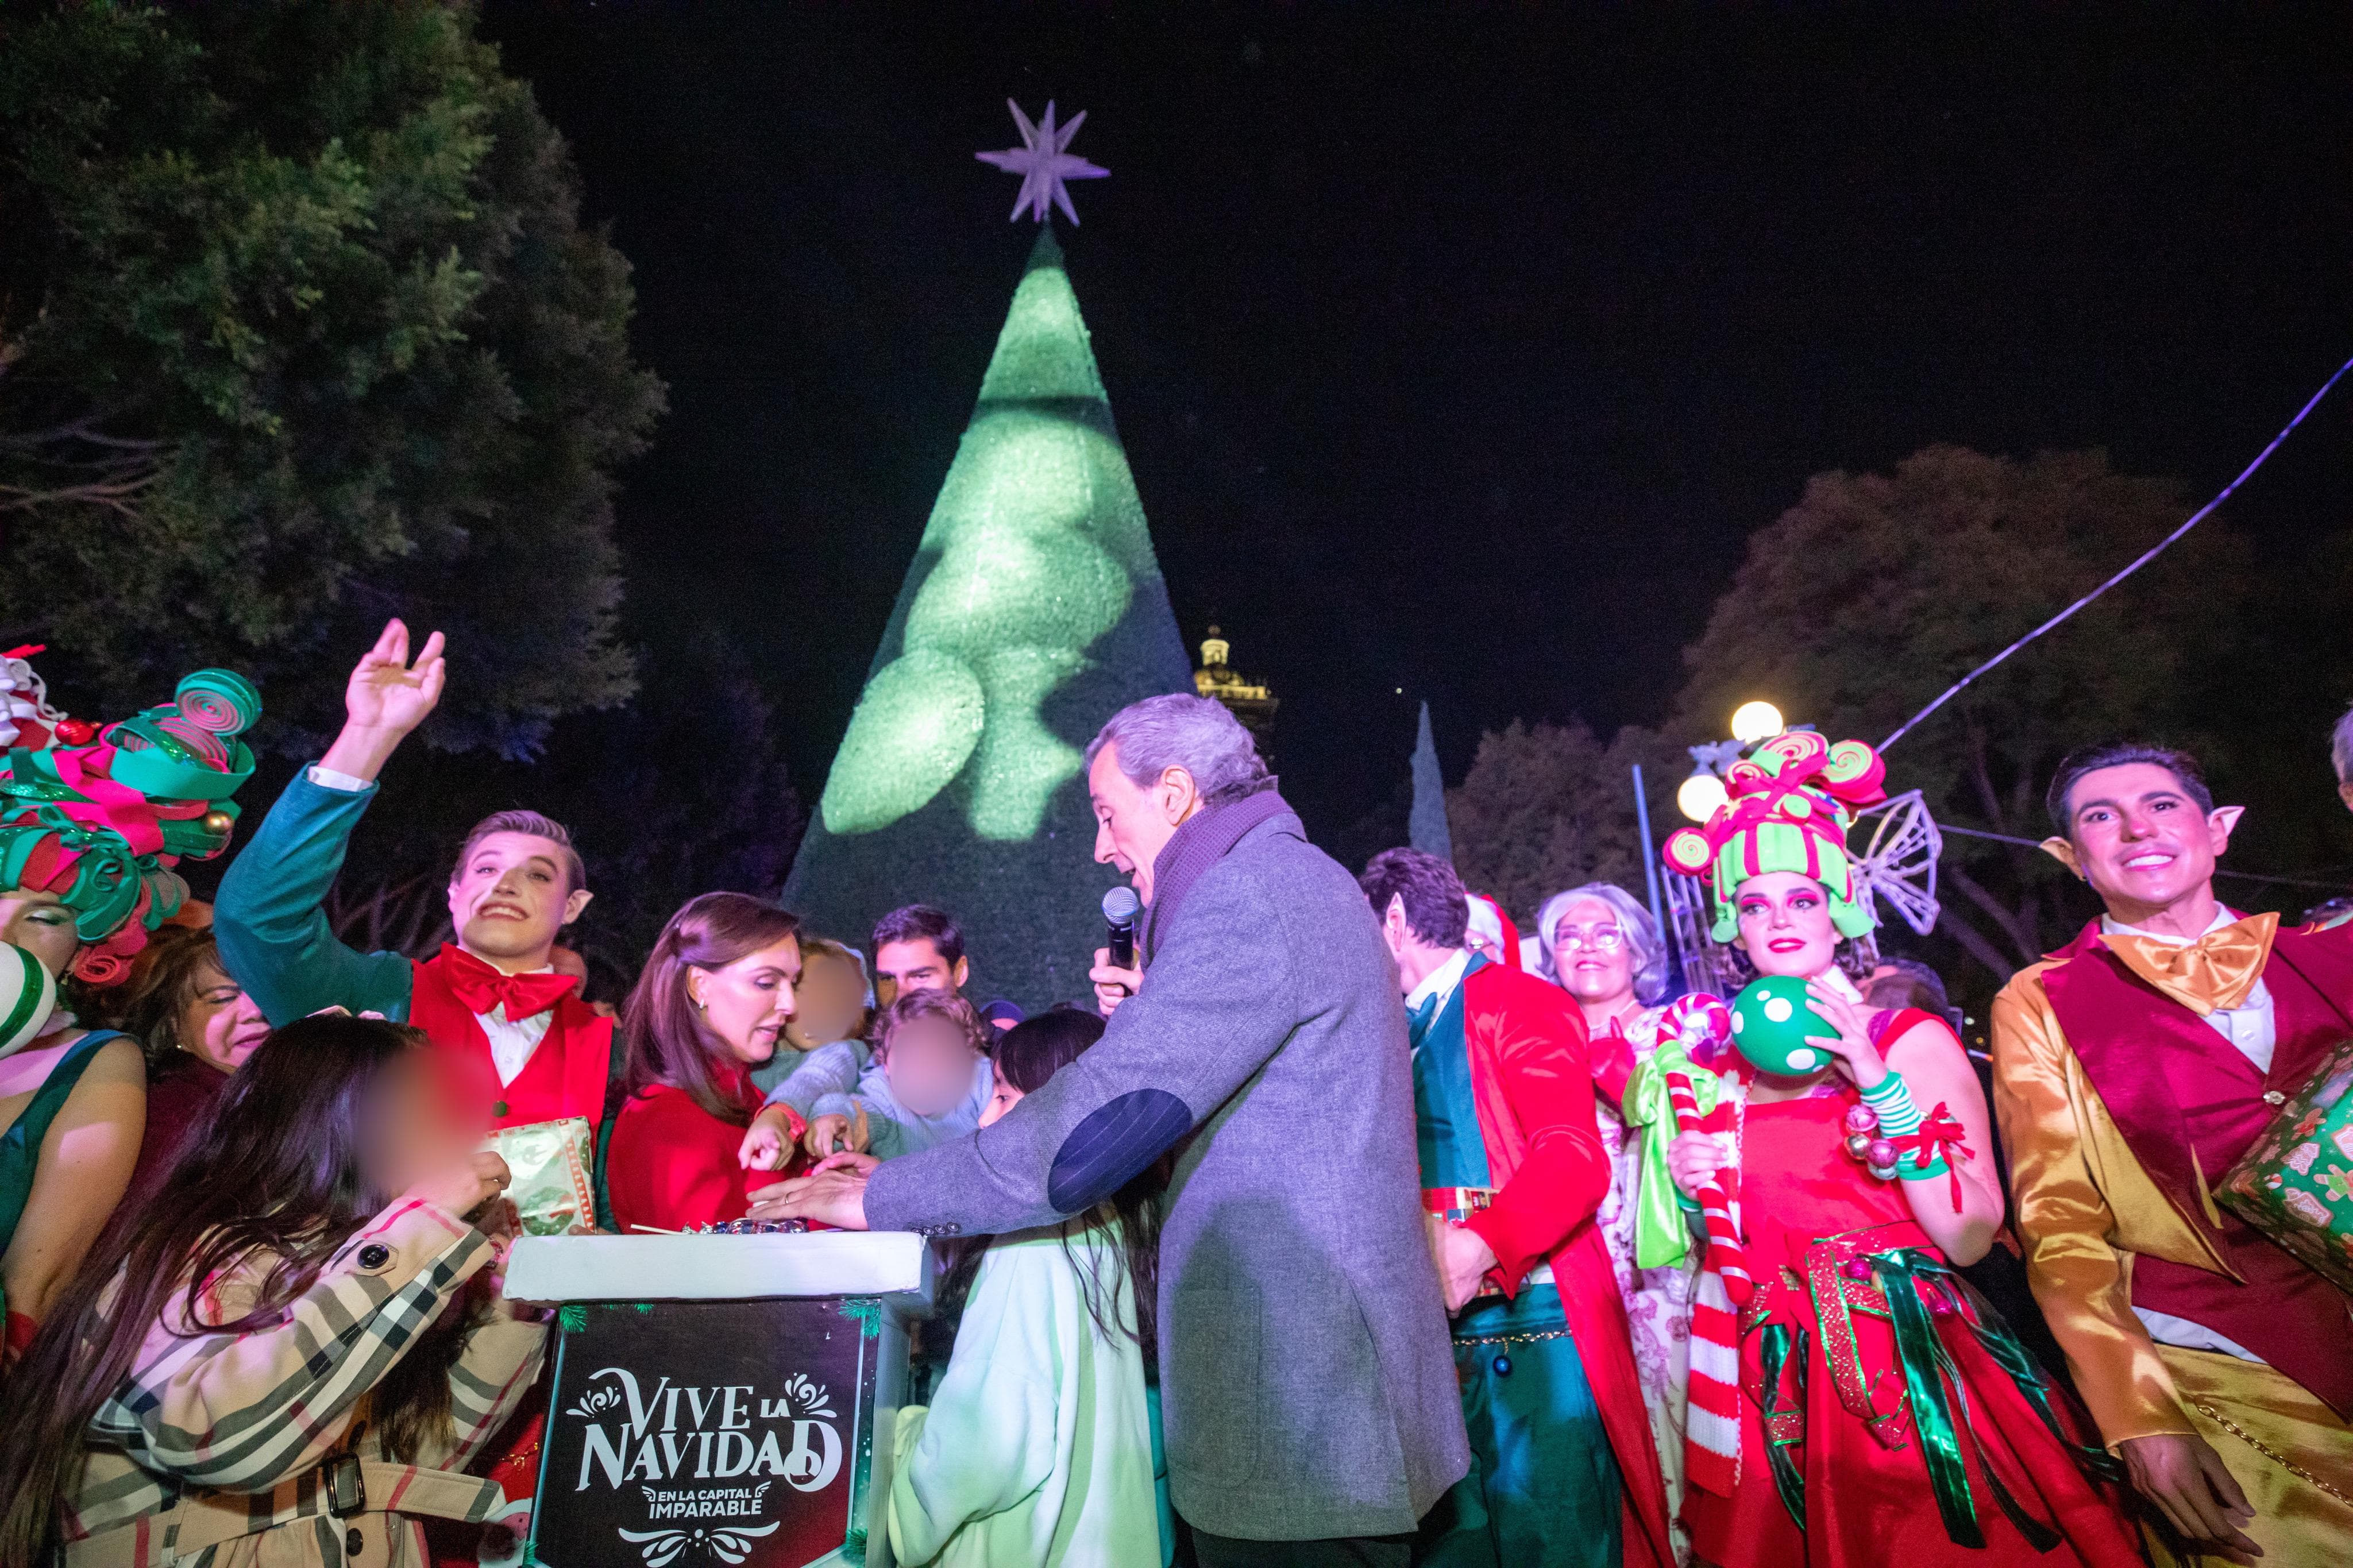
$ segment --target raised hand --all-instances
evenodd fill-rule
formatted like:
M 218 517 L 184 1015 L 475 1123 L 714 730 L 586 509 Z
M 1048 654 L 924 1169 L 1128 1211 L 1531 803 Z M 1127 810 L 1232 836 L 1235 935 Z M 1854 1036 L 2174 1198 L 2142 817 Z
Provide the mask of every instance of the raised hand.
M 322 762 L 323 767 L 364 780 L 373 780 L 399 742 L 431 713 L 440 698 L 446 677 L 443 636 L 432 632 L 411 662 L 408 629 L 397 617 L 388 622 L 374 646 L 355 665 L 346 687 L 346 725 Z

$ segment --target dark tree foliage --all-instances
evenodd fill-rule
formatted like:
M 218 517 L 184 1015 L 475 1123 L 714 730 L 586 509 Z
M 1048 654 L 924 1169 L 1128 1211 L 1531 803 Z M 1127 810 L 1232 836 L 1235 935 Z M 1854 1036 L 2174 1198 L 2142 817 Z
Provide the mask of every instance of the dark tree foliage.
M 390 613 L 443 630 L 469 652 L 427 737 L 438 747 L 529 754 L 557 715 L 628 698 L 633 668 L 614 634 L 620 586 L 611 525 L 612 468 L 639 448 L 663 402 L 660 384 L 629 357 L 629 269 L 604 237 L 579 225 L 577 178 L 564 143 L 475 33 L 470 6 L 411 0 L 259 0 L 170 6 L 64 1 L 0 11 L 0 637 L 53 644 L 50 668 L 110 711 L 158 699 L 186 668 L 228 664 L 259 680 L 278 746 L 315 746 L 338 721 L 345 648 L 365 645 Z
M 1455 839 L 1456 863 L 1469 887 L 1496 898 L 1528 932 L 1546 898 L 1590 880 L 1614 881 L 1642 899 L 1646 889 L 1631 768 L 1641 763 L 1655 836 L 1672 828 L 1671 796 L 1689 766 L 1679 749 L 1652 731 L 1629 725 L 1605 744 L 1581 720 L 1566 724 L 1514 722 L 1502 731 L 1485 732 L 1462 785 L 1448 792 L 1448 811 Z

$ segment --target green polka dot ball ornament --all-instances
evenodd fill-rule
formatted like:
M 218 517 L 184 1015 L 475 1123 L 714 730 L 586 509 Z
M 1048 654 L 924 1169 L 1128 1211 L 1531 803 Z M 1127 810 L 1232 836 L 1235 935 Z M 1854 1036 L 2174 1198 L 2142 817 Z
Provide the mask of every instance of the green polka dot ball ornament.
M 1833 1054 L 1822 1047 L 1808 1044 L 1809 1037 L 1828 1037 L 1835 1031 L 1810 1007 L 1804 980 L 1787 976 L 1765 976 L 1747 984 L 1732 1002 L 1733 1043 L 1743 1057 L 1763 1072 L 1800 1077 L 1828 1065 Z

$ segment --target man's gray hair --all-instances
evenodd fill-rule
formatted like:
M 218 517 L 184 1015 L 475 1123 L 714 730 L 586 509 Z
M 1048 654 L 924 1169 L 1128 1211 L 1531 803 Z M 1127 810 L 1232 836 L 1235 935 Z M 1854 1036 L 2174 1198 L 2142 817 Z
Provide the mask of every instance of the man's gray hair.
M 1646 1005 L 1656 1003 L 1668 989 L 1667 950 L 1660 931 L 1648 909 L 1626 890 L 1609 882 L 1590 882 L 1556 894 L 1546 900 L 1539 913 L 1536 931 L 1540 957 L 1538 973 L 1556 984 L 1563 984 L 1556 956 L 1556 928 L 1562 916 L 1576 903 L 1589 900 L 1602 903 L 1613 911 L 1628 942 L 1636 998 Z
M 1248 731 L 1220 702 L 1194 694 L 1176 693 L 1147 698 L 1124 708 L 1103 725 L 1084 753 L 1089 767 L 1106 746 L 1117 745 L 1120 772 L 1139 788 L 1153 784 L 1171 765 L 1188 772 L 1206 805 L 1220 805 L 1253 795 L 1273 784 Z
M 2332 742 L 2332 758 L 2336 773 L 2340 784 L 2353 782 L 2353 709 L 2348 709 L 2348 712 L 2339 719 L 2334 729 Z

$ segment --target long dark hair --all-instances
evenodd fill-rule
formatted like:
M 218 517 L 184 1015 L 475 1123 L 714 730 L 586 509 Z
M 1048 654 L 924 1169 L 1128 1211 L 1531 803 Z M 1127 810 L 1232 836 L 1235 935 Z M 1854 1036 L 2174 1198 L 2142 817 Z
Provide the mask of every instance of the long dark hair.
M 1159 1197 L 1167 1177 L 1167 1163 L 1164 1158 L 1092 1209 L 1067 1219 L 1059 1226 L 1062 1247 L 1079 1276 L 1082 1297 L 1097 1330 L 1108 1339 L 1126 1334 L 1138 1345 L 1148 1366 L 1156 1363 L 1157 1257 L 1161 1225 Z M 1067 1007 L 1058 1007 L 1026 1020 L 1002 1034 L 993 1053 L 996 1072 L 1025 1095 L 1035 1092 L 1103 1037 L 1106 1025 L 1100 1016 Z M 1075 1234 L 1115 1217 L 1136 1312 L 1134 1329 L 1129 1331 L 1117 1320 L 1115 1282 L 1099 1277 L 1097 1254 L 1083 1264 L 1070 1249 Z M 960 1311 L 992 1237 L 966 1237 L 953 1258 L 941 1294 L 952 1311 Z
M 202 1331 L 235 1333 L 273 1325 L 285 1305 L 309 1289 L 341 1245 L 396 1196 L 372 1190 L 359 1157 L 370 1096 L 390 1066 L 424 1041 L 420 1032 L 384 1021 L 321 1014 L 273 1031 L 225 1088 L 175 1162 L 150 1209 L 105 1236 L 53 1307 L 0 1400 L 0 1563 L 36 1563 L 80 1477 L 87 1425 L 133 1369 L 139 1350 L 158 1321 L 199 1324 L 197 1298 L 205 1281 L 251 1258 L 273 1258 L 250 1312 Z M 377 1385 L 372 1411 L 396 1458 L 413 1459 L 419 1437 L 448 1421 L 448 1376 L 470 1325 L 460 1315 L 438 1321 Z M 100 1302 L 111 1287 L 118 1292 L 104 1312 Z
M 627 1044 L 625 1082 L 627 1093 L 637 1096 L 659 1085 L 678 1088 L 712 1117 L 737 1126 L 749 1125 L 751 1110 L 719 1089 L 713 1062 L 733 1060 L 731 1050 L 705 1024 L 688 990 L 689 969 L 718 969 L 797 935 L 799 918 L 773 904 L 746 894 L 723 891 L 702 894 L 688 901 L 668 921 L 625 1005 L 621 1023 Z

